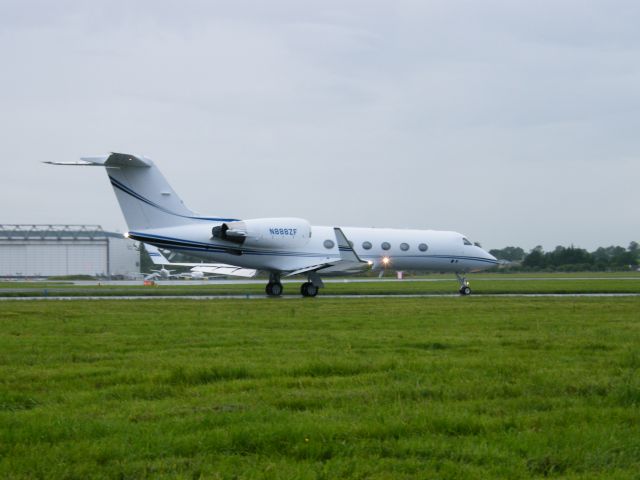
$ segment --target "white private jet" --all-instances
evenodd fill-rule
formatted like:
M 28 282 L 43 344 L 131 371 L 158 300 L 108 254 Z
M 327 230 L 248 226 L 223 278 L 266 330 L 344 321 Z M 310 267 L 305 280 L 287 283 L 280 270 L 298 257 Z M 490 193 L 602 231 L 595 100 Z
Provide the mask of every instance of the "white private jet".
M 80 162 L 44 162 L 57 165 L 98 166 L 105 167 L 129 229 L 126 237 L 169 250 L 183 251 L 204 260 L 219 262 L 244 268 L 269 272 L 266 294 L 270 296 L 279 296 L 284 292 L 280 277 L 303 274 L 308 277 L 299 290 L 304 297 L 314 297 L 323 285 L 322 276 L 341 275 L 388 268 L 397 270 L 451 272 L 457 275 L 462 296 L 470 294 L 471 290 L 464 275 L 469 272 L 478 271 L 497 265 L 497 259 L 459 233 L 447 231 L 325 226 L 312 226 L 307 220 L 299 218 L 274 218 L 242 219 L 198 215 L 187 208 L 152 161 L 146 157 L 120 153 L 112 153 L 104 156 L 81 158 Z
M 145 244 L 145 250 L 155 265 L 161 265 L 163 270 L 167 266 L 174 266 L 191 267 L 190 271 L 175 275 L 181 278 L 200 280 L 210 278 L 206 275 L 237 276 L 248 278 L 255 276 L 257 272 L 255 269 L 248 269 L 231 265 L 214 263 L 175 263 L 168 260 L 157 247 L 149 244 Z

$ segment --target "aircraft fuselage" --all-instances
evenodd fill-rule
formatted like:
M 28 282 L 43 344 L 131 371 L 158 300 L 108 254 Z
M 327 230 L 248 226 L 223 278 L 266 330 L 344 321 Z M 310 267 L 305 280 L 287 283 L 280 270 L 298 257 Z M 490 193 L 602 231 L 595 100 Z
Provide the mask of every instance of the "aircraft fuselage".
M 447 231 L 353 227 L 341 227 L 356 254 L 363 260 L 368 261 L 373 269 L 390 268 L 397 270 L 452 272 L 469 272 L 486 269 L 496 264 L 496 259 L 481 248 L 472 244 L 462 234 Z M 209 225 L 202 224 L 129 232 L 129 237 L 155 246 L 185 253 L 202 260 L 233 264 L 248 268 L 280 272 L 293 271 L 316 264 L 339 260 L 340 254 L 333 227 L 313 226 L 311 237 L 304 247 L 286 249 L 246 247 L 212 238 Z

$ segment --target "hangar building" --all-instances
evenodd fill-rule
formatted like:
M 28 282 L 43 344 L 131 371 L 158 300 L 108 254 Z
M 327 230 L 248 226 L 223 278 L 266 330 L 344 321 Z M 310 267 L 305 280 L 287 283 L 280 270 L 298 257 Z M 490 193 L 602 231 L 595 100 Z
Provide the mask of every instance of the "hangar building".
M 0 277 L 40 277 L 74 275 L 87 275 L 104 277 L 119 276 L 129 276 L 140 271 L 140 254 L 135 242 L 124 238 L 122 234 L 104 231 L 99 225 L 14 225 L 0 224 Z

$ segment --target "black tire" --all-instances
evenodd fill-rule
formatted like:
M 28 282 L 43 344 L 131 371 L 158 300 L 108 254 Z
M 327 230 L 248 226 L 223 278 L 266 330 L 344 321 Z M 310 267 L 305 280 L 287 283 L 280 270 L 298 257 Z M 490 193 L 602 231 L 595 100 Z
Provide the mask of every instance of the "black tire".
M 274 297 L 281 296 L 283 291 L 283 287 L 281 283 L 268 283 L 265 290 L 267 295 L 270 296 Z
M 273 283 L 271 288 L 272 296 L 281 296 L 283 292 L 283 287 L 281 283 Z
M 471 294 L 471 290 L 470 287 L 466 286 L 465 286 L 460 289 L 460 294 L 466 296 Z
M 317 296 L 318 292 L 319 289 L 311 282 L 306 282 L 301 285 L 301 287 L 300 291 L 303 297 L 313 297 Z

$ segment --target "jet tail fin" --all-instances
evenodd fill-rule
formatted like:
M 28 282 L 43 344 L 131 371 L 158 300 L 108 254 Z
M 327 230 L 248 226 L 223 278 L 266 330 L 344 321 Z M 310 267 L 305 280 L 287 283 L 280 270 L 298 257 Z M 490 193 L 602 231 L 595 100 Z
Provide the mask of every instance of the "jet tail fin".
M 84 157 L 78 162 L 43 162 L 49 164 L 71 166 L 101 166 L 107 169 L 107 173 L 130 231 L 170 227 L 189 224 L 199 220 L 204 221 L 225 221 L 231 219 L 206 218 L 200 217 L 186 207 L 180 198 L 169 184 L 160 171 L 150 159 L 142 156 L 123 153 L 112 153 L 106 156 Z

